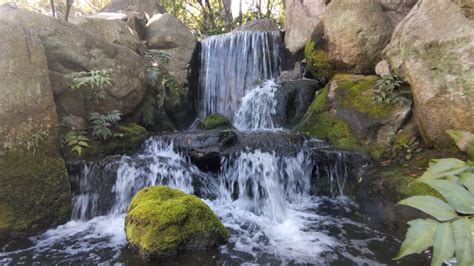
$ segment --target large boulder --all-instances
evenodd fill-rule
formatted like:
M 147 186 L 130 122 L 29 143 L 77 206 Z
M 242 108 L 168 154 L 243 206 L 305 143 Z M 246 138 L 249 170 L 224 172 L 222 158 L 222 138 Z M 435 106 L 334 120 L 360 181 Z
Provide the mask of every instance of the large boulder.
M 178 252 L 186 250 L 212 248 L 225 243 L 229 234 L 218 218 L 207 205 L 198 198 L 178 190 L 162 186 L 156 186 L 143 189 L 136 194 L 128 208 L 127 215 L 125 222 L 125 230 L 127 239 L 131 247 L 138 250 L 144 259 L 153 259 L 177 254 Z
M 326 0 L 286 0 L 285 16 L 285 44 L 287 49 L 294 54 L 303 48 L 308 40 L 310 40 L 313 33 L 317 27 L 321 25 L 323 15 L 326 10 Z
M 318 91 L 313 101 L 301 122 L 297 125 L 296 130 L 327 141 L 340 148 L 352 149 L 369 152 L 376 159 L 388 154 L 391 149 L 391 145 L 398 132 L 407 121 L 411 113 L 411 109 L 409 105 L 385 104 L 378 104 L 373 101 L 373 87 L 379 78 L 375 76 L 343 75 L 336 75 L 322 91 Z
M 378 3 L 373 1 L 359 1 L 333 0 L 328 6 L 324 16 L 324 33 L 330 58 L 334 66 L 338 69 L 343 71 L 357 74 L 372 73 L 375 66 L 380 60 L 382 51 L 389 42 L 393 28 L 390 21 Z
M 137 11 L 129 10 L 131 11 L 109 12 L 101 12 L 93 15 L 87 16 L 90 18 L 103 19 L 126 22 L 129 27 L 137 34 L 140 40 L 144 39 L 146 32 L 146 26 L 148 19 L 146 13 L 141 11 Z
M 8 5 L 2 5 L 0 9 L 0 20 L 13 22 L 17 23 L 30 30 L 38 35 L 45 49 L 48 62 L 50 80 L 53 88 L 56 104 L 60 113 L 66 113 L 86 118 L 90 112 L 101 112 L 115 110 L 119 110 L 126 115 L 133 112 L 142 99 L 145 91 L 146 70 L 144 60 L 134 52 L 127 48 L 112 44 L 72 24 L 33 12 L 21 9 L 14 8 Z M 94 91 L 106 97 L 97 101 L 91 101 L 91 89 L 86 88 L 76 89 L 71 89 L 72 81 L 67 75 L 76 72 L 84 71 L 103 70 L 114 69 L 110 75 L 111 83 L 100 88 L 96 87 Z
M 281 86 L 276 90 L 275 97 L 277 103 L 275 107 L 275 114 L 273 118 L 274 121 L 279 127 L 292 128 L 302 119 L 313 99 L 317 89 L 321 88 L 320 83 L 314 80 L 306 79 L 302 80 L 286 81 L 281 83 Z
M 169 55 L 169 63 L 167 67 L 170 74 L 176 81 L 177 85 L 174 91 L 169 91 L 164 103 L 164 108 L 171 119 L 179 124 L 184 121 L 189 120 L 189 113 L 192 108 L 190 93 L 190 84 L 188 84 L 188 77 L 190 74 L 192 61 L 197 45 L 197 39 L 189 29 L 177 18 L 170 14 L 156 15 L 148 21 L 146 37 L 147 45 L 150 49 L 155 49 L 159 50 L 163 53 Z
M 408 80 L 411 86 L 414 100 L 416 119 L 423 137 L 425 141 L 439 148 L 449 147 L 452 143 L 445 131 L 449 129 L 454 129 L 474 132 L 474 63 L 474 19 L 468 15 L 474 4 L 461 1 L 454 2 L 452 1 L 445 0 L 441 1 L 422 1 L 418 3 L 398 26 L 394 32 L 392 40 L 384 52 L 393 69 Z
M 57 149 L 59 141 L 57 137 L 58 121 L 51 87 L 48 76 L 48 67 L 45 52 L 40 40 L 32 31 L 13 23 L 0 20 L 0 68 L 2 75 L 0 82 L 0 156 L 0 238 L 11 236 L 34 233 L 65 221 L 69 218 L 71 206 L 71 193 L 64 162 L 59 155 Z
M 156 14 L 161 14 L 166 12 L 164 8 L 158 4 L 158 1 L 148 0 L 111 0 L 110 3 L 105 6 L 100 12 L 120 12 L 125 13 L 129 11 L 137 11 L 144 12 L 149 18 Z
M 266 18 L 264 19 L 255 19 L 248 22 L 235 29 L 234 31 L 264 31 L 269 32 L 274 31 L 278 31 L 280 30 L 278 26 L 273 20 Z
M 121 20 L 115 19 L 105 19 L 94 17 L 74 17 L 69 22 L 76 25 L 82 29 L 89 32 L 106 41 L 119 45 L 126 47 L 134 51 L 139 53 L 143 53 L 145 48 L 140 39 L 137 32 L 133 29 L 129 27 L 128 23 Z
M 393 27 L 395 27 L 410 11 L 413 7 L 419 0 L 405 0 L 401 1 L 385 0 L 377 0 L 377 2 L 381 5 L 383 10 L 386 15 L 390 20 Z

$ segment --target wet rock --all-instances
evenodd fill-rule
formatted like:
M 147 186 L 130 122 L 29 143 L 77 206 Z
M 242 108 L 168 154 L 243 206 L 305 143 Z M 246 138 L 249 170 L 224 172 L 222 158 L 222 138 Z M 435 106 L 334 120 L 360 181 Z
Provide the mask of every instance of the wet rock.
M 282 82 L 280 87 L 277 89 L 275 97 L 277 102 L 276 106 L 276 110 L 274 118 L 274 122 L 279 126 L 287 128 L 292 128 L 300 121 L 306 112 L 314 97 L 314 93 L 321 87 L 318 81 L 310 80 L 296 80 L 294 81 L 290 81 Z
M 162 186 L 146 187 L 139 191 L 134 197 L 128 208 L 127 215 L 125 221 L 125 230 L 127 239 L 131 247 L 138 250 L 141 255 L 145 260 L 154 259 L 177 254 L 186 250 L 215 248 L 220 245 L 225 243 L 229 236 L 228 232 L 218 218 L 206 204 L 196 197 L 172 188 Z
M 232 129 L 234 128 L 231 121 L 224 116 L 219 114 L 212 114 L 205 117 L 202 122 L 198 124 L 198 129 L 209 130 L 220 129 L 218 130 L 228 129 Z

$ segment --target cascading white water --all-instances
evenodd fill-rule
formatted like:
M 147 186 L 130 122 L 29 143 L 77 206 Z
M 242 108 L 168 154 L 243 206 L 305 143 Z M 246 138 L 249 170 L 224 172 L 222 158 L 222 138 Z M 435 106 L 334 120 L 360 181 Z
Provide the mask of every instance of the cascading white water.
M 200 81 L 201 99 L 201 117 L 211 114 L 218 113 L 232 119 L 237 109 L 240 105 L 242 99 L 250 89 L 254 87 L 256 82 L 277 78 L 279 75 L 279 52 L 280 32 L 256 32 L 244 31 L 212 36 L 202 41 Z
M 275 129 L 275 126 L 273 122 L 273 115 L 275 115 L 276 109 L 275 93 L 279 85 L 273 80 L 268 80 L 262 84 L 253 88 L 242 98 L 242 102 L 233 119 L 234 125 L 238 130 L 254 130 Z

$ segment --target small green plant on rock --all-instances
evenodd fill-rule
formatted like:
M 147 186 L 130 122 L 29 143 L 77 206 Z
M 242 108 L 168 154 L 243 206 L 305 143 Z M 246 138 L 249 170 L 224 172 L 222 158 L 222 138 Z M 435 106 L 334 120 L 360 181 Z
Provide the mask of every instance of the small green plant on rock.
M 64 145 L 68 147 L 71 151 L 71 152 L 75 153 L 79 156 L 81 156 L 84 150 L 85 149 L 89 148 L 89 139 L 84 132 L 73 131 L 69 131 L 64 137 Z
M 27 149 L 30 151 L 32 151 L 33 155 L 35 154 L 41 142 L 42 142 L 49 136 L 47 132 L 43 130 L 39 130 L 30 136 L 26 142 Z
M 141 107 L 142 120 L 145 125 L 149 126 L 153 126 L 155 122 L 155 110 L 163 107 L 167 93 L 176 91 L 178 85 L 176 81 L 167 70 L 167 66 L 169 65 L 169 55 L 155 50 L 150 50 L 145 56 L 147 63 L 147 86 Z
M 394 74 L 389 75 L 385 76 L 376 82 L 373 92 L 374 92 L 373 99 L 376 103 L 382 104 L 385 103 L 390 104 L 409 105 L 412 103 L 411 96 L 411 92 L 409 87 L 406 82 L 401 79 L 398 75 Z
M 89 115 L 89 122 L 91 125 L 92 132 L 92 136 L 100 138 L 105 141 L 109 137 L 113 136 L 111 129 L 113 126 L 119 122 L 122 116 L 122 112 L 115 110 L 108 113 L 103 114 L 95 112 Z
M 103 70 L 98 70 L 75 72 L 70 74 L 66 76 L 68 78 L 72 80 L 71 88 L 74 89 L 88 88 L 88 100 L 94 101 L 98 101 L 104 99 L 105 95 L 100 91 L 105 85 L 111 85 L 111 78 L 110 76 L 113 71 L 112 69 L 105 69 Z
M 424 174 L 416 179 L 415 183 L 425 183 L 442 195 L 443 199 L 431 196 L 414 196 L 403 200 L 398 203 L 415 208 L 429 215 L 435 219 L 418 219 L 407 222 L 410 226 L 400 249 L 399 253 L 395 259 L 399 259 L 410 254 L 419 253 L 433 246 L 432 265 L 439 265 L 455 256 L 457 261 L 457 265 L 474 265 L 474 259 L 474 162 L 470 160 L 466 161 L 452 158 L 432 160 L 429 167 Z M 451 134 L 466 136 L 472 135 L 451 131 Z M 474 143 L 474 138 L 470 139 L 463 139 L 465 143 Z M 455 139 L 457 143 L 460 139 Z

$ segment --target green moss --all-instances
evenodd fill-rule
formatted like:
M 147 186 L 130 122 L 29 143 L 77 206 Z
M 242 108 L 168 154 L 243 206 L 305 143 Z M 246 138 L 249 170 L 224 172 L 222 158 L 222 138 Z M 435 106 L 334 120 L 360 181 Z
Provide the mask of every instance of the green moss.
M 217 129 L 232 129 L 233 127 L 232 123 L 225 117 L 223 115 L 217 114 L 213 114 L 204 118 L 203 122 L 205 131 L 206 130 Z
M 56 153 L 48 141 L 40 145 L 35 155 L 30 151 L 21 149 L 8 151 L 5 155 L 0 157 L 0 238 L 16 235 L 34 233 L 38 231 L 63 222 L 69 218 L 71 207 L 71 194 L 69 181 L 64 162 Z
M 136 194 L 128 208 L 125 229 L 127 238 L 130 244 L 139 250 L 143 257 L 148 258 L 154 258 L 166 256 L 174 254 L 183 249 L 204 248 L 212 247 L 225 242 L 229 234 L 216 215 L 212 212 L 210 208 L 198 198 L 175 189 L 162 186 L 156 186 L 143 189 Z
M 329 58 L 328 54 L 324 51 L 316 48 L 316 44 L 310 40 L 305 45 L 304 53 L 307 65 L 307 69 L 311 74 L 315 78 L 323 82 L 329 80 L 332 74 L 332 69 Z
M 381 104 L 375 103 L 372 99 L 373 93 L 372 89 L 374 88 L 376 82 L 379 78 L 376 76 L 359 76 L 342 74 L 334 76 L 334 81 L 337 82 L 337 92 L 336 94 L 337 100 L 343 108 L 345 108 L 357 111 L 361 113 L 367 114 L 374 118 L 384 118 L 390 115 L 393 109 L 393 104 Z
M 428 185 L 424 183 L 416 183 L 413 181 L 417 178 L 406 176 L 396 176 L 391 178 L 389 182 L 389 186 L 397 195 L 398 200 L 399 200 L 413 196 L 420 195 L 429 195 L 437 197 L 442 199 L 442 196 Z
M 117 154 L 131 154 L 135 153 L 139 150 L 141 146 L 141 142 L 149 135 L 146 129 L 136 124 L 118 124 L 115 129 L 114 132 L 117 136 L 112 137 L 102 142 L 92 142 L 89 149 L 85 149 L 84 153 L 84 157 L 99 157 L 112 155 Z
M 340 148 L 349 149 L 354 149 L 358 148 L 357 140 L 354 137 L 348 124 L 341 120 L 333 117 L 327 111 L 327 97 L 330 89 L 327 87 L 317 93 L 314 100 L 302 120 L 295 129 L 300 132 L 305 133 L 317 138 L 325 140 Z

